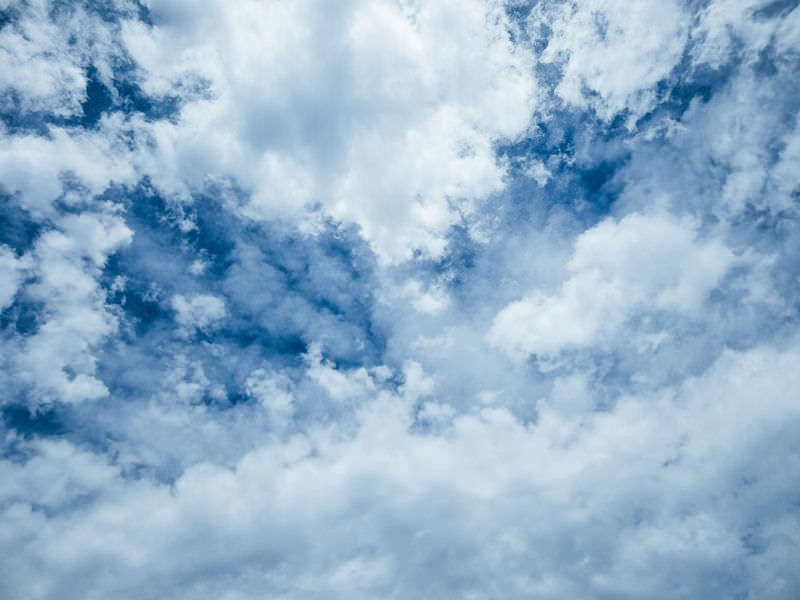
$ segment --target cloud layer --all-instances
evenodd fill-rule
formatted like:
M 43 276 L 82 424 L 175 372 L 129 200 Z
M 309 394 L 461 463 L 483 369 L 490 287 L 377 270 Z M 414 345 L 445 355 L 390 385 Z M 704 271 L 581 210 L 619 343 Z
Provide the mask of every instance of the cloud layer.
M 800 12 L 795 1 L 729 0 L 625 3 L 614 0 L 338 2 L 0 0 L 0 511 L 0 596 L 14 599 L 171 598 L 796 598 L 800 593 L 800 437 L 799 331 Z

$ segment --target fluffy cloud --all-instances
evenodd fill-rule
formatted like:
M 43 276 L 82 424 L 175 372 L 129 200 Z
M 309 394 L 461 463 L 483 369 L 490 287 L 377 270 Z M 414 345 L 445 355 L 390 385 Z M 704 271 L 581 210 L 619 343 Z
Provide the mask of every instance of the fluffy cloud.
M 34 588 L 27 560 L 34 555 L 51 576 L 36 590 L 42 597 L 114 594 L 123 597 L 154 597 L 170 589 L 182 597 L 213 597 L 229 584 L 240 598 L 267 594 L 303 596 L 366 597 L 395 590 L 405 597 L 456 591 L 461 594 L 560 597 L 569 593 L 590 596 L 659 594 L 678 577 L 687 595 L 746 589 L 764 597 L 790 597 L 800 582 L 779 562 L 765 562 L 747 544 L 781 549 L 780 529 L 793 536 L 791 483 L 781 473 L 796 466 L 798 447 L 790 433 L 800 417 L 791 393 L 800 383 L 792 366 L 798 359 L 797 347 L 725 354 L 707 374 L 654 397 L 623 397 L 614 409 L 576 421 L 545 405 L 537 425 L 524 426 L 504 409 L 485 409 L 453 419 L 444 438 L 410 433 L 412 392 L 383 394 L 359 412 L 357 433 L 342 439 L 323 429 L 252 450 L 231 469 L 204 463 L 189 469 L 171 486 L 119 479 L 112 468 L 67 445 L 39 445 L 24 468 L 5 464 L 4 497 L 17 499 L 5 511 L 18 524 L 3 535 L 19 544 L 3 588 L 12 595 Z M 87 509 L 46 519 L 27 504 L 35 494 L 38 503 L 54 510 L 80 497 L 90 498 Z M 36 494 L 39 476 L 58 465 L 66 465 L 67 482 L 45 495 Z M 503 564 L 504 578 L 489 577 Z M 722 584 L 732 564 L 737 574 Z M 450 562 L 448 553 L 457 552 L 461 560 Z M 448 577 L 430 577 L 430 569 Z M 82 572 L 83 584 L 71 578 Z
M 80 106 L 85 94 L 86 80 L 80 58 L 69 46 L 60 27 L 47 19 L 48 2 L 33 2 L 14 7 L 24 11 L 23 18 L 18 20 L 15 27 L 4 27 L 0 34 L 0 87 L 3 94 L 5 109 L 10 109 L 13 100 L 10 96 L 15 95 L 25 111 L 48 111 L 60 116 L 67 116 L 80 111 Z
M 0 207 L 0 597 L 7 598 L 643 598 L 797 598 L 800 529 L 798 372 L 800 89 L 800 13 L 795 2 L 751 0 L 627 3 L 608 0 L 347 2 L 0 0 Z
M 224 318 L 226 313 L 225 308 L 224 301 L 212 295 L 198 295 L 188 298 L 180 294 L 172 297 L 172 306 L 177 314 L 176 319 L 179 324 L 185 327 L 202 329 L 214 324 Z
M 522 135 L 528 126 L 535 91 L 529 52 L 511 43 L 502 4 L 491 2 L 398 4 L 340 3 L 334 9 L 311 3 L 242 2 L 149 3 L 155 26 L 129 22 L 124 29 L 126 47 L 145 73 L 144 88 L 154 94 L 177 93 L 186 86 L 203 90 L 201 99 L 186 107 L 178 124 L 163 123 L 153 127 L 160 163 L 153 168 L 153 180 L 167 192 L 202 188 L 208 177 L 234 176 L 250 197 L 241 211 L 255 220 L 285 216 L 299 219 L 305 206 L 320 204 L 329 215 L 357 223 L 380 256 L 390 261 L 404 259 L 415 248 L 437 256 L 444 250 L 444 234 L 474 202 L 502 189 L 505 167 L 493 153 L 493 142 Z
M 51 213 L 53 201 L 60 200 L 74 205 L 86 200 L 86 195 L 92 196 L 102 193 L 112 182 L 125 183 L 132 181 L 135 171 L 127 161 L 118 133 L 119 119 L 108 124 L 108 129 L 99 134 L 82 130 L 76 131 L 55 127 L 49 130 L 49 136 L 28 135 L 8 136 L 0 141 L 0 174 L 3 190 L 9 194 L 19 194 L 21 205 L 34 213 Z M 76 185 L 63 185 L 73 179 Z
M 556 90 L 557 95 L 569 105 L 594 109 L 604 119 L 609 119 L 624 110 L 630 111 L 629 118 L 637 118 L 652 108 L 656 101 L 654 85 L 667 77 L 680 60 L 687 41 L 690 17 L 678 1 L 670 0 L 653 4 L 636 3 L 614 0 L 593 0 L 589 2 L 542 2 L 533 12 L 537 27 L 544 23 L 553 32 L 542 55 L 543 62 L 555 62 L 563 65 L 562 75 Z
M 44 117 L 67 119 L 79 117 L 83 111 L 90 83 L 87 70 L 91 65 L 97 78 L 105 85 L 111 86 L 115 70 L 124 60 L 124 52 L 119 43 L 116 19 L 137 14 L 137 4 L 122 0 L 112 0 L 104 4 L 103 11 L 96 12 L 90 3 L 80 2 L 69 3 L 40 0 L 21 2 L 10 0 L 0 7 L 3 17 L 3 26 L 0 32 L 0 104 L 6 116 L 21 117 L 22 124 L 35 125 Z
M 647 216 L 633 213 L 619 221 L 607 220 L 580 235 L 576 241 L 574 255 L 567 265 L 567 277 L 557 294 L 549 295 L 537 292 L 507 306 L 497 315 L 489 333 L 489 342 L 514 356 L 556 353 L 565 349 L 589 346 L 614 335 L 621 325 L 637 311 L 667 311 L 690 316 L 698 315 L 708 294 L 734 262 L 732 253 L 717 240 L 706 242 L 697 239 L 695 228 L 691 223 L 678 221 L 665 215 Z
M 38 241 L 32 256 L 34 281 L 24 290 L 28 300 L 41 303 L 47 319 L 36 333 L 19 341 L 20 346 L 13 360 L 19 378 L 32 384 L 42 395 L 43 399 L 73 402 L 104 397 L 109 391 L 96 376 L 96 357 L 93 352 L 94 347 L 117 328 L 117 318 L 104 304 L 104 294 L 95 281 L 96 272 L 105 264 L 107 255 L 131 241 L 132 233 L 116 216 L 104 214 L 96 215 L 85 213 L 75 216 L 67 216 L 62 220 L 60 229 L 46 233 Z

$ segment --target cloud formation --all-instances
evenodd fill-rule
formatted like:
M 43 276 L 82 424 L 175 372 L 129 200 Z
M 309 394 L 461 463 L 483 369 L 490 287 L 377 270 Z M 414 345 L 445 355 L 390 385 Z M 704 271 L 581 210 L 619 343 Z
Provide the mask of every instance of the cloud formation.
M 490 342 L 512 355 L 551 354 L 565 349 L 591 346 L 605 338 L 613 338 L 622 324 L 638 312 L 666 312 L 689 316 L 700 316 L 707 294 L 718 287 L 722 277 L 735 261 L 732 253 L 717 240 L 706 243 L 696 240 L 693 225 L 660 215 L 648 216 L 634 213 L 617 222 L 609 219 L 582 233 L 576 240 L 574 255 L 566 266 L 567 277 L 558 293 L 551 296 L 535 293 L 505 307 L 498 314 L 489 333 Z
M 796 1 L 735 0 L 639 2 L 486 0 L 369 2 L 0 0 L 0 503 L 0 597 L 49 599 L 136 598 L 797 598 L 800 594 L 800 441 L 800 330 L 800 214 L 800 10 Z

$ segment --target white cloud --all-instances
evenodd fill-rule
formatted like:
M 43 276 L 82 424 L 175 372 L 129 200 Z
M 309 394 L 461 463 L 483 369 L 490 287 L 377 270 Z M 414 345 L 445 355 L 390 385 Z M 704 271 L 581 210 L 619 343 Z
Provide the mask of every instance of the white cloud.
M 46 19 L 48 3 L 39 1 L 26 4 L 25 18 L 19 20 L 18 26 L 4 27 L 0 32 L 0 92 L 18 91 L 25 108 L 29 110 L 44 110 L 63 117 L 80 111 L 80 105 L 85 95 L 86 79 L 78 57 L 71 53 L 58 25 Z
M 333 217 L 357 223 L 380 256 L 389 261 L 402 260 L 416 247 L 436 256 L 443 251 L 443 234 L 459 218 L 455 206 L 468 213 L 471 203 L 503 188 L 506 167 L 495 158 L 492 142 L 522 134 L 528 125 L 534 92 L 530 55 L 510 43 L 501 4 L 477 2 L 404 4 L 338 3 L 335 10 L 318 3 L 241 2 L 205 2 L 201 5 L 151 2 L 156 28 L 131 23 L 123 26 L 127 48 L 145 72 L 145 90 L 166 95 L 189 76 L 209 80 L 211 98 L 186 105 L 179 124 L 159 123 L 151 128 L 158 147 L 155 161 L 146 168 L 158 186 L 175 194 L 202 187 L 207 177 L 232 175 L 251 196 L 242 213 L 254 219 L 301 218 L 304 205 L 319 203 Z
M 28 502 L 35 497 L 37 503 L 52 509 L 68 506 L 70 502 L 81 496 L 102 493 L 108 486 L 115 485 L 118 472 L 97 455 L 81 451 L 66 441 L 36 441 L 27 449 L 34 454 L 24 465 L 5 460 L 0 462 L 0 501 L 7 505 L 16 502 Z
M 172 308 L 177 312 L 176 319 L 181 326 L 190 330 L 195 329 L 206 329 L 219 323 L 226 315 L 226 310 L 224 300 L 218 297 L 207 294 L 198 294 L 191 296 L 178 295 L 173 296 L 171 302 Z
M 20 135 L 0 137 L 0 181 L 7 192 L 11 194 L 20 193 L 20 204 L 36 214 L 49 215 L 52 211 L 52 203 L 64 194 L 63 176 L 68 175 L 76 178 L 79 183 L 86 188 L 89 197 L 102 193 L 111 182 L 129 183 L 136 179 L 135 169 L 128 160 L 127 151 L 121 139 L 122 121 L 119 117 L 105 121 L 100 132 L 92 132 L 54 127 L 49 128 L 49 137 L 30 135 Z M 77 191 L 65 194 L 64 200 L 69 204 L 79 203 L 86 200 L 86 194 Z
M 576 241 L 574 254 L 567 266 L 568 275 L 557 294 L 534 293 L 505 307 L 497 315 L 488 336 L 490 343 L 518 359 L 531 354 L 554 354 L 566 349 L 590 346 L 613 334 L 636 310 L 665 310 L 687 315 L 697 315 L 709 291 L 715 288 L 734 260 L 732 253 L 718 240 L 699 240 L 693 224 L 662 214 L 650 215 L 632 214 L 618 221 L 610 218 L 580 235 Z
M 270 373 L 263 369 L 256 369 L 248 378 L 246 384 L 247 391 L 250 396 L 256 398 L 268 412 L 276 428 L 283 429 L 290 422 L 294 408 L 294 397 L 291 390 L 291 383 L 287 377 L 280 373 Z
M 535 160 L 529 162 L 526 166 L 524 173 L 526 177 L 534 179 L 540 186 L 545 186 L 552 177 L 552 174 L 543 162 Z
M 798 186 L 797 54 L 800 11 L 788 3 L 718 0 L 702 3 L 536 2 L 525 27 L 515 17 L 532 7 L 519 2 L 299 2 L 147 0 L 154 27 L 136 20 L 140 6 L 117 0 L 92 16 L 96 3 L 15 2 L 0 34 L 0 95 L 16 107 L 0 137 L 0 383 L 4 390 L 0 442 L 0 597 L 19 598 L 449 598 L 798 597 L 798 494 L 792 474 L 800 471 L 797 320 Z M 129 76 L 114 94 L 127 94 L 92 128 L 52 125 L 79 116 L 90 63 L 103 81 Z M 608 126 L 623 112 L 633 120 L 655 107 L 637 133 Z M 607 166 L 615 171 L 597 203 L 592 178 Z M 168 119 L 141 107 L 161 100 L 179 107 Z M 553 89 L 550 99 L 535 85 L 534 73 Z
M 735 52 L 741 52 L 744 60 L 750 63 L 757 61 L 761 52 L 770 44 L 776 42 L 777 50 L 782 53 L 796 51 L 796 42 L 800 40 L 798 27 L 800 16 L 794 10 L 784 19 L 773 18 L 790 7 L 789 3 L 773 2 L 766 2 L 762 0 L 719 0 L 705 6 L 700 12 L 692 33 L 698 42 L 692 49 L 692 57 L 697 63 L 719 68 L 732 58 Z M 768 16 L 772 12 L 772 19 Z
M 430 285 L 426 291 L 421 282 L 412 279 L 407 281 L 399 290 L 402 296 L 409 298 L 414 309 L 421 313 L 435 315 L 448 307 L 450 300 L 445 290 L 438 286 Z
M 9 15 L 13 15 L 0 31 L 0 93 L 3 97 L 0 106 L 4 110 L 11 110 L 13 106 L 10 96 L 16 96 L 17 109 L 23 113 L 32 112 L 47 113 L 60 117 L 80 116 L 87 92 L 86 67 L 93 65 L 101 82 L 108 85 L 112 77 L 112 65 L 119 62 L 122 55 L 114 25 L 76 2 L 58 5 L 50 0 L 34 0 L 22 2 L 9 0 L 7 10 Z M 106 3 L 106 8 L 130 15 L 135 14 L 135 6 L 125 0 L 115 0 Z
M 691 17 L 676 0 L 666 0 L 655 3 L 629 2 L 622 0 L 590 0 L 585 2 L 541 2 L 532 13 L 532 19 L 545 24 L 552 30 L 552 36 L 542 55 L 542 61 L 562 64 L 563 74 L 555 92 L 563 101 L 575 107 L 594 109 L 606 121 L 627 108 L 631 113 L 630 118 L 634 119 L 648 111 L 656 101 L 653 86 L 667 76 L 680 60 L 686 44 Z
M 545 408 L 537 424 L 523 425 L 505 410 L 484 408 L 472 415 L 455 416 L 446 437 L 418 435 L 409 431 L 411 400 L 384 393 L 360 413 L 358 433 L 341 437 L 324 430 L 264 445 L 246 454 L 232 470 L 204 463 L 189 469 L 171 486 L 114 477 L 114 469 L 67 445 L 41 446 L 25 470 L 3 462 L 3 495 L 16 500 L 3 508 L 2 538 L 18 550 L 5 558 L 12 567 L 2 586 L 17 596 L 37 587 L 42 598 L 78 598 L 85 584 L 95 593 L 122 597 L 166 595 L 216 597 L 221 589 L 242 597 L 261 595 L 364 597 L 395 589 L 403 597 L 417 597 L 438 589 L 443 571 L 448 575 L 447 589 L 480 596 L 498 592 L 508 598 L 536 592 L 544 597 L 622 595 L 631 591 L 657 597 L 669 593 L 677 576 L 690 596 L 706 592 L 709 579 L 736 567 L 754 573 L 752 592 L 790 598 L 800 584 L 782 561 L 763 561 L 741 543 L 745 535 L 756 535 L 768 557 L 786 549 L 786 536 L 776 535 L 780 527 L 797 528 L 789 516 L 794 496 L 785 472 L 796 463 L 797 441 L 791 434 L 800 416 L 792 392 L 800 386 L 796 370 L 797 348 L 725 354 L 707 374 L 652 397 L 624 397 L 608 412 L 587 413 L 581 422 Z M 87 495 L 92 498 L 82 511 L 45 518 L 29 507 L 34 498 L 53 507 Z M 40 498 L 36 493 L 57 464 L 67 463 L 59 489 Z M 442 560 L 443 549 L 458 550 L 461 561 Z M 739 589 L 742 580 L 733 580 L 724 589 Z M 748 478 L 760 482 L 754 489 L 742 483 Z M 32 577 L 32 564 L 38 565 L 40 577 Z M 504 576 L 490 578 L 502 564 Z M 82 586 L 72 585 L 80 572 Z
M 36 333 L 19 341 L 20 346 L 12 360 L 16 378 L 33 385 L 40 401 L 58 401 L 70 403 L 106 397 L 108 389 L 96 376 L 95 346 L 117 330 L 117 318 L 105 305 L 105 295 L 98 285 L 96 279 L 109 254 L 132 241 L 132 233 L 116 215 L 83 213 L 79 215 L 68 215 L 61 220 L 59 229 L 47 232 L 40 237 L 30 257 L 32 274 L 37 279 L 24 290 L 27 296 L 44 304 L 43 323 Z
M 375 392 L 376 389 L 372 378 L 366 369 L 362 367 L 348 371 L 339 369 L 333 364 L 322 357 L 322 346 L 318 343 L 313 343 L 305 357 L 308 364 L 307 376 L 320 386 L 330 398 L 337 402 L 360 400 Z

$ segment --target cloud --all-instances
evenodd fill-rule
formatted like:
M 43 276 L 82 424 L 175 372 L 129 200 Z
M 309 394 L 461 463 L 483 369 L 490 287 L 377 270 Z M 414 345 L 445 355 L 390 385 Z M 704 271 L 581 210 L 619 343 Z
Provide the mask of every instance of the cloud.
M 172 297 L 172 307 L 177 313 L 176 321 L 182 326 L 188 328 L 204 329 L 222 320 L 226 314 L 224 301 L 212 295 L 200 294 L 188 298 L 179 294 Z
M 618 221 L 609 219 L 580 235 L 575 242 L 575 253 L 567 265 L 567 277 L 558 292 L 552 295 L 536 292 L 503 308 L 496 316 L 488 337 L 490 343 L 513 356 L 521 358 L 531 354 L 554 354 L 566 349 L 593 345 L 614 334 L 635 311 L 666 311 L 691 316 L 699 314 L 706 297 L 734 262 L 734 255 L 716 239 L 706 243 L 697 239 L 694 225 L 663 215 L 632 214 Z
M 137 14 L 137 4 L 126 0 L 114 0 L 104 4 L 101 11 L 95 11 L 89 2 L 64 3 L 45 0 L 34 0 L 28 3 L 9 0 L 3 8 L 3 27 L 0 31 L 0 101 L 4 114 L 4 123 L 10 121 L 21 128 L 39 128 L 44 122 L 80 120 L 90 98 L 92 83 L 113 89 L 114 72 L 125 60 L 124 50 L 120 45 L 116 19 L 123 19 Z M 98 81 L 94 83 L 89 75 L 89 66 Z
M 34 334 L 14 341 L 14 354 L 9 356 L 13 369 L 14 387 L 25 381 L 37 391 L 36 397 L 43 401 L 56 399 L 65 402 L 76 402 L 101 398 L 107 395 L 108 389 L 96 376 L 96 356 L 92 351 L 107 336 L 117 331 L 117 318 L 105 305 L 104 292 L 98 287 L 95 277 L 109 254 L 132 240 L 132 233 L 116 215 L 83 213 L 63 217 L 58 228 L 41 235 L 30 255 L 23 258 L 31 264 L 30 272 L 33 280 L 22 292 L 28 300 L 42 304 L 46 320 Z
M 511 44 L 501 4 L 483 2 L 380 5 L 346 2 L 334 10 L 302 4 L 242 2 L 193 5 L 153 2 L 150 7 L 155 26 L 129 22 L 123 29 L 126 47 L 145 73 L 143 88 L 154 94 L 176 93 L 188 81 L 208 81 L 209 97 L 186 106 L 179 124 L 161 123 L 152 127 L 160 164 L 152 166 L 152 180 L 166 192 L 203 188 L 206 178 L 233 176 L 249 195 L 242 213 L 252 218 L 303 218 L 303 207 L 318 204 L 333 217 L 357 223 L 380 257 L 390 261 L 402 260 L 416 248 L 435 256 L 442 254 L 446 229 L 458 221 L 458 210 L 469 212 L 472 203 L 502 189 L 505 167 L 494 155 L 492 143 L 521 135 L 528 126 L 535 90 L 528 52 Z
M 538 5 L 532 15 L 553 32 L 542 54 L 543 61 L 562 65 L 562 74 L 555 91 L 559 98 L 569 105 L 595 110 L 602 119 L 609 120 L 622 111 L 629 111 L 629 119 L 637 118 L 650 110 L 657 101 L 654 86 L 661 80 L 666 78 L 681 59 L 688 36 L 690 17 L 679 2 L 670 0 L 653 5 L 635 4 L 613 0 L 599 0 L 587 2 L 545 2 Z
M 80 111 L 80 106 L 85 94 L 86 81 L 79 57 L 75 55 L 66 42 L 58 25 L 47 20 L 47 2 L 33 2 L 24 7 L 23 17 L 11 26 L 4 27 L 0 34 L 0 85 L 6 104 L 10 103 L 9 93 L 16 94 L 26 110 L 51 112 L 60 116 L 67 116 Z
M 340 439 L 323 430 L 252 450 L 232 470 L 206 463 L 190 468 L 171 486 L 121 479 L 91 456 L 62 444 L 37 446 L 25 469 L 6 466 L 5 491 L 19 500 L 6 510 L 17 518 L 16 535 L 28 531 L 11 560 L 17 567 L 3 585 L 12 594 L 28 586 L 27 557 L 34 553 L 49 574 L 42 596 L 79 597 L 71 574 L 83 573 L 92 592 L 154 596 L 190 582 L 178 596 L 212 597 L 224 586 L 246 598 L 258 593 L 360 597 L 397 590 L 406 597 L 456 590 L 465 594 L 544 595 L 661 594 L 677 576 L 690 596 L 717 589 L 742 590 L 746 573 L 755 576 L 751 591 L 784 597 L 800 585 L 779 563 L 763 562 L 741 542 L 750 536 L 767 551 L 782 544 L 773 528 L 788 525 L 793 495 L 782 464 L 774 462 L 789 448 L 797 449 L 791 431 L 799 416 L 790 395 L 799 383 L 790 366 L 798 359 L 796 347 L 725 354 L 707 374 L 654 397 L 625 397 L 611 411 L 589 415 L 577 423 L 545 407 L 537 425 L 523 426 L 504 409 L 488 409 L 455 418 L 446 438 L 409 433 L 411 395 L 384 394 L 360 412 L 358 433 Z M 69 466 L 65 491 L 38 499 L 50 508 L 90 495 L 87 509 L 46 519 L 24 505 L 35 489 L 22 484 L 53 468 L 55 455 Z M 724 583 L 712 583 L 734 564 L 737 574 Z M 502 564 L 506 575 L 498 580 L 488 576 Z M 160 573 L 156 584 L 146 584 L 146 573 Z M 447 560 L 447 548 L 461 556 L 455 563 Z M 466 519 L 470 529 L 452 528 Z M 748 487 L 747 481 L 758 481 L 760 490 Z M 735 453 L 719 452 L 735 443 Z
M 797 2 L 742 0 L 629 4 L 610 0 L 350 2 L 0 0 L 0 221 L 0 598 L 609 598 L 713 597 L 789 599 L 798 597 L 798 379 L 800 87 Z
M 50 129 L 48 137 L 32 135 L 6 136 L 0 143 L 0 176 L 2 180 L 2 188 L 7 194 L 20 194 L 20 204 L 27 210 L 50 216 L 53 202 L 62 200 L 69 204 L 77 204 L 103 192 L 111 183 L 128 183 L 135 179 L 135 171 L 127 159 L 119 133 L 120 119 L 106 123 L 107 129 L 101 133 L 78 131 L 55 127 Z M 69 186 L 70 178 L 74 179 L 75 185 Z

